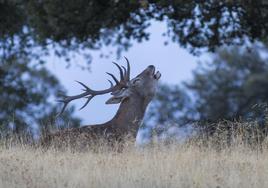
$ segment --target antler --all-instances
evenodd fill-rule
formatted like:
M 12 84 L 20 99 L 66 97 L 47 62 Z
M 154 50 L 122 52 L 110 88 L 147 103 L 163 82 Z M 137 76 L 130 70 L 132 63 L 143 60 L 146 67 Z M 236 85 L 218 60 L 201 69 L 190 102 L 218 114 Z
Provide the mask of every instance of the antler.
M 61 115 L 64 111 L 69 103 L 74 100 L 82 98 L 87 98 L 87 100 L 84 105 L 80 108 L 80 110 L 84 108 L 91 100 L 93 98 L 98 95 L 100 95 L 112 92 L 112 94 L 117 91 L 125 87 L 127 87 L 127 84 L 130 80 L 130 64 L 127 58 L 125 57 L 127 64 L 127 68 L 126 68 L 123 66 L 120 67 L 117 63 L 113 62 L 119 70 L 120 76 L 120 81 L 112 74 L 108 72 L 105 72 L 110 76 L 111 76 L 115 83 L 115 86 L 111 80 L 107 80 L 109 81 L 111 85 L 110 88 L 102 90 L 97 91 L 91 89 L 83 83 L 78 81 L 75 82 L 77 82 L 84 87 L 84 92 L 78 95 L 70 96 L 64 96 L 63 99 L 58 100 L 58 101 L 63 103 L 64 104 L 62 109 L 60 113 L 57 115 Z

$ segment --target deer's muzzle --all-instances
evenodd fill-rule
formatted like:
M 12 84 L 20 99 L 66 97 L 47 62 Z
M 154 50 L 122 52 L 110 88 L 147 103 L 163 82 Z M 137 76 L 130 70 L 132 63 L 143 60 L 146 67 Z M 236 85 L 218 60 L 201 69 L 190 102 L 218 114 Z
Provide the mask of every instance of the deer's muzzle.
M 147 69 L 148 70 L 149 69 L 151 73 L 156 80 L 159 80 L 161 76 L 161 74 L 158 70 L 155 74 L 155 66 L 153 65 L 149 65 Z
M 154 74 L 154 78 L 158 80 L 160 79 L 161 75 L 162 74 L 158 71 Z

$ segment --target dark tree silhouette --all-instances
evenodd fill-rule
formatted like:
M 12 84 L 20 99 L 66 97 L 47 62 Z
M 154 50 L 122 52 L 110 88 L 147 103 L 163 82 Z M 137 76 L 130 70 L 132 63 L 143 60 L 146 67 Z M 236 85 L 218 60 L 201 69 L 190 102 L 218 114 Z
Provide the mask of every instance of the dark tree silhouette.
M 0 133 L 0 137 L 6 135 L 9 131 L 18 134 L 28 132 L 32 132 L 34 126 L 41 126 L 40 129 L 46 128 L 49 124 L 53 128 L 58 125 L 62 125 L 79 126 L 80 120 L 72 115 L 72 110 L 66 112 L 65 116 L 57 119 L 55 118 L 57 106 L 51 102 L 64 90 L 56 78 L 52 75 L 43 67 L 38 65 L 33 65 L 26 56 L 21 56 L 11 55 L 7 58 L 2 60 L 0 70 Z M 66 116 L 68 116 L 68 121 L 66 117 Z
M 61 46 L 61 50 L 54 48 L 58 55 L 67 55 L 66 50 L 76 50 L 80 48 L 96 49 L 106 45 L 116 45 L 120 51 L 128 48 L 134 40 L 139 41 L 149 40 L 149 33 L 145 30 L 150 24 L 151 20 L 164 21 L 167 23 L 167 30 L 166 35 L 182 46 L 189 49 L 193 53 L 197 53 L 204 48 L 213 52 L 215 48 L 224 44 L 243 44 L 248 40 L 252 41 L 257 40 L 266 41 L 268 29 L 268 2 L 261 0 L 234 1 L 224 0 L 213 0 L 209 1 L 199 0 L 145 0 L 135 1 L 113 0 L 71 0 L 67 1 L 57 0 L 44 0 L 40 1 L 32 0 L 27 1 L 17 0 L 8 1 L 2 0 L 0 3 L 0 41 L 1 48 L 11 48 L 11 46 L 20 44 L 26 51 L 31 46 L 40 46 L 45 49 L 49 46 Z
M 165 122 L 172 121 L 182 126 L 185 121 L 198 121 L 214 123 L 223 120 L 255 120 L 263 124 L 267 119 L 268 87 L 268 64 L 267 58 L 263 57 L 266 52 L 259 49 L 259 46 L 253 46 L 251 52 L 244 48 L 240 48 L 236 47 L 224 48 L 217 51 L 213 56 L 212 60 L 208 62 L 202 62 L 194 72 L 193 76 L 193 80 L 189 82 L 185 82 L 183 87 L 177 87 L 165 85 L 161 86 L 155 99 L 153 102 L 150 114 L 152 119 L 156 121 L 156 124 L 162 124 Z

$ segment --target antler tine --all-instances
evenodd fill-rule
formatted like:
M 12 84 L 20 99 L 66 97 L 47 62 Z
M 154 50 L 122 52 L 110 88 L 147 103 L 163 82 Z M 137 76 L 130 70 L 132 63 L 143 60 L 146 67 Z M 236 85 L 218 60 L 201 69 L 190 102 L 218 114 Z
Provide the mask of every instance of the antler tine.
M 126 78 L 129 82 L 130 78 L 130 65 L 129 60 L 125 57 L 124 57 L 127 63 L 127 71 Z
M 119 70 L 120 74 L 120 80 L 123 80 L 124 79 L 123 70 L 122 69 L 117 63 L 113 62 L 112 63 L 116 65 Z
M 110 75 L 116 83 L 117 84 L 119 84 L 119 82 L 116 77 L 112 74 L 108 72 L 105 73 L 109 75 Z
M 111 86 L 109 87 L 113 87 L 114 86 L 111 80 L 108 79 L 108 83 L 109 82 Z
M 124 72 L 124 78 L 126 78 L 127 71 L 125 67 L 124 66 L 120 66 L 123 68 Z
M 87 106 L 87 105 L 91 100 L 94 96 L 95 95 L 92 95 L 87 97 L 86 96 L 87 100 L 85 103 L 79 110 L 81 110 Z
M 67 106 L 69 103 L 70 102 L 72 101 L 70 100 L 68 100 L 68 96 L 64 96 L 64 99 L 58 100 L 57 101 L 57 102 L 61 102 L 64 103 L 64 104 L 61 111 L 59 111 L 61 112 L 57 114 L 56 117 L 60 116 L 65 110 Z
M 85 91 L 92 90 L 90 88 L 81 82 L 76 80 L 74 80 L 85 88 L 86 89 L 82 89 Z

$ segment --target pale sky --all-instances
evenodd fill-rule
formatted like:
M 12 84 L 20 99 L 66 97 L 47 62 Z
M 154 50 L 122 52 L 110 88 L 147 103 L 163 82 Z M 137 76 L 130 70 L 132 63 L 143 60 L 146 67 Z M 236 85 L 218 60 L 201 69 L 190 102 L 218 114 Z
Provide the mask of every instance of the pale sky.
M 197 62 L 202 59 L 208 59 L 208 54 L 205 54 L 200 57 L 193 56 L 186 50 L 182 48 L 176 43 L 170 43 L 166 47 L 164 44 L 165 38 L 161 35 L 165 30 L 165 23 L 153 23 L 149 30 L 151 36 L 149 41 L 141 43 L 135 43 L 127 52 L 123 52 L 121 56 L 126 56 L 129 60 L 131 64 L 131 76 L 134 77 L 149 65 L 155 65 L 157 70 L 161 72 L 162 76 L 160 80 L 165 83 L 172 84 L 178 84 L 183 81 L 191 79 L 191 71 L 197 66 Z M 66 70 L 66 64 L 63 59 L 60 59 L 55 56 L 50 56 L 47 60 L 47 67 L 56 75 L 68 92 L 68 95 L 75 95 L 81 93 L 82 87 L 75 82 L 75 80 L 81 81 L 93 89 L 104 89 L 110 86 L 107 80 L 108 76 L 104 72 L 111 72 L 118 76 L 118 69 L 111 63 L 114 61 L 122 65 L 126 65 L 124 58 L 116 59 L 116 54 L 112 54 L 109 58 L 100 58 L 100 52 L 92 51 L 91 54 L 93 58 L 91 66 L 91 72 L 81 70 L 79 67 L 73 66 Z M 80 111 L 78 110 L 82 105 L 86 101 L 82 99 L 77 101 L 72 102 L 77 106 L 75 114 L 83 119 L 83 125 L 103 123 L 111 119 L 116 112 L 118 105 L 105 105 L 105 101 L 109 98 L 109 94 L 104 96 L 96 96 L 85 108 Z M 85 60 L 81 57 L 70 60 L 78 62 L 80 64 L 85 64 Z M 111 50 L 115 50 L 111 47 L 101 50 L 104 52 Z

